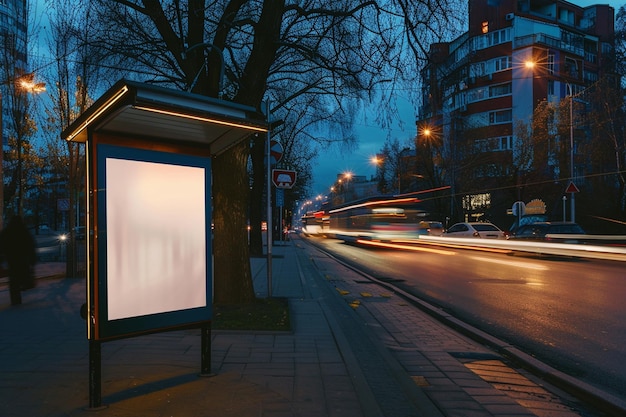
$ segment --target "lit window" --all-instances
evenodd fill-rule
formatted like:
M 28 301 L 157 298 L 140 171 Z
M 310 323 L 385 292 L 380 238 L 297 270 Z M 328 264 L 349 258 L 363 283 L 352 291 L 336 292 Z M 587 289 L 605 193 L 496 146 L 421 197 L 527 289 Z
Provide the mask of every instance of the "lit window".
M 485 22 L 482 22 L 482 33 L 484 34 L 488 33 L 489 29 L 489 25 L 487 21 L 483 21 Z

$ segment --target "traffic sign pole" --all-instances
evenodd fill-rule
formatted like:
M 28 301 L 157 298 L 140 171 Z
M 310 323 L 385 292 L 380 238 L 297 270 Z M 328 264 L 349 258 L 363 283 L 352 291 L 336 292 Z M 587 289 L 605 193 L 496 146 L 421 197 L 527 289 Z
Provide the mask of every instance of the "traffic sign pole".
M 269 158 L 270 164 L 275 165 L 282 159 L 283 152 L 283 148 L 279 141 L 272 140 L 270 141 L 270 145 Z
M 575 222 L 575 193 L 579 192 L 578 188 L 573 181 L 571 181 L 566 189 L 566 193 L 570 193 L 571 215 L 571 222 Z
M 267 239 L 267 276 L 268 298 L 271 298 L 272 294 L 272 244 L 273 238 L 272 215 L 272 190 L 271 183 L 272 185 L 271 166 L 271 129 L 268 128 L 266 140 L 267 162 L 267 170 L 266 174 L 267 180 L 267 229 L 266 233 Z M 266 104 L 266 109 L 268 124 L 270 119 L 270 111 L 269 100 Z

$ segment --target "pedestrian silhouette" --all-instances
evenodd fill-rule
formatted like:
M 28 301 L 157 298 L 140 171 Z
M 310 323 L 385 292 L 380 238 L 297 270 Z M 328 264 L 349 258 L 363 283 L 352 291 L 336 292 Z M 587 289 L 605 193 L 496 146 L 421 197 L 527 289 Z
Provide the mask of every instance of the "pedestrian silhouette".
M 24 223 L 21 216 L 14 216 L 0 235 L 0 247 L 8 265 L 9 281 L 11 304 L 16 305 L 21 304 L 22 300 L 21 293 L 22 290 L 33 288 L 35 284 L 34 281 L 33 268 L 36 260 L 35 245 L 34 240 Z

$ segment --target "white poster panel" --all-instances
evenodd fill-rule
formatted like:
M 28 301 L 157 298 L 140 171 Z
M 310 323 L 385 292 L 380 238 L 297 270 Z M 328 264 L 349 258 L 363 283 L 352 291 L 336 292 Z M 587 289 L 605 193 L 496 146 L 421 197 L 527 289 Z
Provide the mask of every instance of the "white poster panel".
M 113 158 L 106 158 L 106 214 L 107 288 L 108 320 L 115 320 L 207 306 L 206 213 L 206 199 L 205 168 Z

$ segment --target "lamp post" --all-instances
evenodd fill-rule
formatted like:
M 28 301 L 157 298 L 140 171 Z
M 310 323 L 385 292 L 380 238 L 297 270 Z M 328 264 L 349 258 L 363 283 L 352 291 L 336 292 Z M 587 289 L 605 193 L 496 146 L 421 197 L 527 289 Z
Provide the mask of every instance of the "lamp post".
M 4 172 L 3 168 L 4 160 L 4 139 L 3 100 L 2 90 L 0 92 L 0 231 L 3 227 L 4 209 Z M 15 82 L 23 91 L 34 93 L 39 93 L 46 90 L 45 83 L 38 83 L 34 82 L 34 73 L 30 73 L 16 79 L 10 79 L 7 83 Z M 18 144 L 18 162 L 17 171 L 19 192 L 18 195 L 18 207 L 19 213 L 21 216 L 22 198 L 22 181 L 21 140 Z
M 23 166 L 22 155 L 22 140 L 21 135 L 18 134 L 17 153 L 17 176 L 18 198 L 18 214 L 23 217 L 23 178 L 22 171 Z M 28 73 L 16 80 L 22 91 L 26 93 L 40 93 L 46 91 L 45 83 L 36 83 L 34 80 L 34 73 Z
M 345 172 L 343 175 L 344 184 L 344 189 L 345 199 L 349 202 L 352 198 L 351 199 L 351 194 L 349 186 L 353 176 L 352 172 Z
M 567 85 L 569 90 L 570 104 L 569 108 L 570 118 L 570 181 L 574 182 L 574 141 L 573 118 L 573 92 L 571 84 L 568 81 Z M 571 192 L 570 195 L 571 218 L 571 222 L 575 222 L 575 192 Z
M 574 133 L 573 110 L 573 106 L 574 96 L 572 84 L 566 81 L 566 85 L 569 92 L 569 99 L 570 137 L 570 153 L 569 157 L 570 161 L 570 181 L 573 185 L 574 177 Z M 573 189 L 570 193 L 570 212 L 571 210 L 570 218 L 571 222 L 575 222 L 575 192 L 577 191 L 574 186 Z M 529 69 L 533 69 L 535 66 L 535 61 L 525 61 L 524 66 Z
M 402 192 L 401 187 L 401 179 L 403 168 L 402 164 L 403 154 L 411 150 L 407 147 L 405 147 L 398 154 L 397 159 L 397 163 L 398 185 L 398 194 L 399 196 Z

